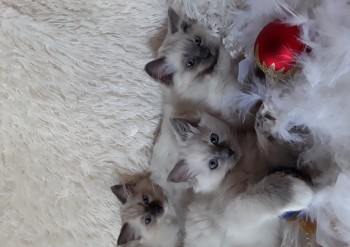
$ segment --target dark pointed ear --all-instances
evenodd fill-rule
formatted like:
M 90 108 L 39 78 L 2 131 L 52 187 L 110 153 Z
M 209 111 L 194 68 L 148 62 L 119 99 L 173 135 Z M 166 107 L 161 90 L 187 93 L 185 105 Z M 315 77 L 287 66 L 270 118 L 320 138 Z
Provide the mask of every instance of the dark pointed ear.
M 148 75 L 157 80 L 164 83 L 164 84 L 168 85 L 172 84 L 173 78 L 173 76 L 176 70 L 175 70 L 173 66 L 167 64 L 165 56 L 160 58 L 152 61 L 147 64 L 146 63 L 145 70 Z
M 169 32 L 174 33 L 178 31 L 178 29 L 180 22 L 180 18 L 178 14 L 171 8 L 169 8 L 168 11 L 168 16 Z
M 180 16 L 171 8 L 169 8 L 168 11 L 168 33 L 172 33 L 171 34 L 178 32 L 180 30 L 186 32 L 188 27 L 191 25 L 182 18 L 178 17 Z
M 182 160 L 177 163 L 169 174 L 167 180 L 170 182 L 179 183 L 183 182 L 187 182 L 194 178 L 195 178 L 196 174 L 194 174 L 191 170 L 190 172 L 189 165 L 183 160 Z
M 133 194 L 134 190 L 134 186 L 129 184 L 124 184 L 126 185 L 118 184 L 120 185 L 115 185 L 111 187 L 112 192 L 113 192 L 120 201 L 120 203 L 121 201 L 124 205 L 128 199 Z
M 117 243 L 118 246 L 121 245 L 125 244 L 131 241 L 138 240 L 140 239 L 140 237 L 137 233 L 129 223 L 125 223 L 122 227 L 118 238 Z
M 172 126 L 174 130 L 176 135 L 180 137 L 182 140 L 186 140 L 194 134 L 194 133 L 199 131 L 198 128 L 198 122 L 191 121 L 187 119 L 181 118 L 171 118 L 170 121 Z

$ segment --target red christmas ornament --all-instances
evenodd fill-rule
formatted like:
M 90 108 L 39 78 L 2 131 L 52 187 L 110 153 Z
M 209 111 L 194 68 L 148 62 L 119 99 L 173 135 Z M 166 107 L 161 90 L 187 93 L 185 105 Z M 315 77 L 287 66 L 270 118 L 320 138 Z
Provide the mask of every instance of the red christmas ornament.
M 298 26 L 291 26 L 278 20 L 275 20 L 264 27 L 259 34 L 254 45 L 255 59 L 260 69 L 267 75 L 273 78 L 279 79 L 288 77 L 295 73 L 298 69 L 296 65 L 296 60 L 298 55 L 306 50 L 307 46 L 300 41 L 300 30 Z

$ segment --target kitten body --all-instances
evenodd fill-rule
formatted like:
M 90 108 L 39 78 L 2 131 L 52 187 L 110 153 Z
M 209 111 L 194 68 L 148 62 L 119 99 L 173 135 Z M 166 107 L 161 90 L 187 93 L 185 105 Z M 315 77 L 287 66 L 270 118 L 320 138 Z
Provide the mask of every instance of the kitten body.
M 264 246 L 268 247 L 279 246 L 281 239 L 281 221 L 279 216 L 286 212 L 293 211 L 298 211 L 308 206 L 312 196 L 312 190 L 307 183 L 295 177 L 276 174 L 266 175 L 270 169 L 281 165 L 278 161 L 274 163 L 273 157 L 266 157 L 257 144 L 255 132 L 234 131 L 217 119 L 209 116 L 205 119 L 211 121 L 210 128 L 205 128 L 200 124 L 195 125 L 185 119 L 175 119 L 174 128 L 176 134 L 183 138 L 181 161 L 181 165 L 176 165 L 169 175 L 170 180 L 177 183 L 184 182 L 190 184 L 195 190 L 194 198 L 188 208 L 185 226 L 185 246 L 191 247 L 202 246 Z M 231 158 L 208 151 L 219 147 L 229 147 L 234 153 Z M 213 159 L 220 160 L 213 166 Z M 218 137 L 212 139 L 214 132 Z M 207 147 L 208 152 L 201 152 Z
M 135 184 L 116 185 L 112 187 L 112 191 L 123 204 L 121 209 L 122 225 L 121 231 L 118 240 L 118 245 L 127 246 L 137 246 L 172 247 L 176 247 L 180 245 L 182 236 L 177 216 L 171 203 L 166 196 L 162 188 L 150 180 L 149 175 L 147 175 Z
M 165 191 L 168 198 L 173 204 L 180 223 L 182 225 L 184 224 L 186 207 L 192 197 L 192 189 L 186 184 L 178 184 L 170 183 L 167 179 L 169 174 L 173 168 L 180 154 L 179 151 L 179 143 L 172 129 L 170 118 L 175 115 L 175 116 L 182 115 L 180 116 L 196 114 L 193 106 L 189 102 L 183 101 L 179 101 L 177 97 L 172 97 L 170 94 L 163 104 L 163 116 L 160 131 L 156 139 L 153 149 L 149 169 L 152 181 L 158 183 Z

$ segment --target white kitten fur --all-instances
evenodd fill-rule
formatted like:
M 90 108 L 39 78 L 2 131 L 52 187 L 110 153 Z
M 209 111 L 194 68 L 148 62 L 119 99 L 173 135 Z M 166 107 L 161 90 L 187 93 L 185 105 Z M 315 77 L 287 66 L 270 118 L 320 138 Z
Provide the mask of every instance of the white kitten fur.
M 191 197 L 191 193 L 188 189 L 188 185 L 184 184 L 172 184 L 167 181 L 168 176 L 176 163 L 180 154 L 179 153 L 179 145 L 170 122 L 170 117 L 180 115 L 191 113 L 195 114 L 191 105 L 184 102 L 180 102 L 169 94 L 168 96 L 163 104 L 164 108 L 163 113 L 163 117 L 159 134 L 154 145 L 149 168 L 151 175 L 151 179 L 160 185 L 166 192 L 168 198 L 173 204 L 179 218 L 180 222 L 184 223 L 184 219 L 187 202 Z

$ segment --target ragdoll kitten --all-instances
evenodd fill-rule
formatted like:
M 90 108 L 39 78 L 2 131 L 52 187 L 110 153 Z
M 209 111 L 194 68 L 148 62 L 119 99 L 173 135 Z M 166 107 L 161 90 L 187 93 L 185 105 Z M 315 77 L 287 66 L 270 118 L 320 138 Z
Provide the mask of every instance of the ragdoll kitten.
M 282 176 L 278 174 L 267 175 L 267 171 L 273 167 L 260 150 L 256 143 L 256 137 L 254 133 L 244 132 L 233 132 L 228 126 L 216 119 L 209 116 L 212 128 L 204 128 L 192 120 L 184 119 L 172 119 L 175 133 L 183 140 L 182 150 L 180 147 L 181 158 L 179 162 L 169 174 L 169 181 L 176 182 L 186 182 L 194 186 L 196 193 L 192 202 L 189 206 L 185 226 L 185 247 L 208 246 L 259 246 L 268 247 L 279 246 L 281 240 L 280 229 L 281 224 L 279 216 L 286 212 L 302 210 L 307 207 L 311 200 L 313 193 L 311 188 L 306 182 L 292 176 Z
M 224 99 L 228 96 L 240 90 L 237 78 L 237 61 L 232 61 L 229 53 L 224 47 L 219 37 L 212 36 L 207 28 L 196 23 L 179 17 L 173 9 L 169 8 L 168 13 L 168 33 L 158 52 L 159 58 L 150 62 L 145 66 L 145 70 L 150 76 L 159 81 L 164 85 L 165 99 L 166 100 L 168 93 L 195 103 L 204 105 L 214 112 L 221 115 L 221 117 L 233 124 L 240 126 L 243 124 L 251 125 L 253 120 L 250 115 L 240 117 L 238 113 L 238 106 L 227 103 Z
M 152 182 L 148 175 L 135 184 L 116 185 L 111 188 L 113 192 L 122 203 L 121 214 L 123 224 L 118 239 L 118 245 L 129 246 L 178 247 L 181 241 L 181 234 L 177 217 L 170 203 L 164 193 L 163 189 L 158 185 Z
M 192 191 L 214 190 L 213 185 L 218 186 L 228 170 L 233 167 L 236 160 L 243 158 L 246 160 L 268 160 L 272 166 L 289 165 L 293 162 L 288 150 L 281 146 L 272 145 L 268 150 L 261 151 L 256 144 L 256 135 L 253 131 L 239 132 L 232 132 L 230 128 L 224 123 L 211 115 L 206 113 L 204 109 L 194 105 L 187 101 L 179 101 L 177 97 L 169 95 L 168 100 L 164 105 L 164 115 L 159 134 L 154 145 L 149 168 L 152 180 L 162 186 L 166 192 L 168 198 L 172 201 L 181 225 L 184 224 L 187 206 L 192 199 Z M 177 133 L 187 125 L 180 125 L 181 119 L 171 119 L 175 116 L 184 116 L 188 119 L 192 119 L 192 123 L 202 130 L 198 134 L 198 139 L 204 139 L 208 142 L 207 136 L 212 130 L 216 135 L 220 135 L 220 145 L 212 147 L 204 145 L 200 146 L 196 145 L 197 138 L 191 142 L 192 139 L 185 141 L 184 140 L 189 133 L 181 135 Z M 222 166 L 214 172 L 209 171 L 201 176 L 191 177 L 197 173 L 194 169 L 195 167 L 191 165 L 192 169 L 191 173 L 186 177 L 181 172 L 187 167 L 185 161 L 189 162 L 193 160 L 195 165 L 198 164 L 198 170 L 202 172 L 205 171 L 198 159 L 202 158 L 202 163 L 209 162 L 209 157 L 219 156 L 213 162 L 229 164 L 226 166 Z M 190 183 L 172 183 L 171 181 L 179 182 L 184 179 L 190 180 Z M 241 150 L 242 147 L 250 153 L 246 156 Z M 184 152 L 188 145 L 191 152 Z M 223 145 L 222 139 L 227 141 L 226 145 Z M 257 165 L 256 170 L 262 169 L 267 170 L 258 166 Z M 174 128 L 180 130 L 174 133 Z M 174 166 L 179 172 L 175 173 Z M 183 156 L 183 160 L 178 158 Z M 208 182 L 213 180 L 213 184 Z M 214 134 L 212 138 L 216 138 Z M 233 138 L 236 134 L 237 138 Z
M 186 118 L 171 118 L 169 121 L 173 129 L 172 129 L 177 139 L 179 148 L 177 159 L 178 160 L 168 176 L 168 181 L 177 183 L 184 182 L 188 182 L 195 192 L 205 192 L 212 191 L 219 187 L 221 182 L 224 178 L 229 170 L 233 168 L 235 164 L 241 157 L 241 151 L 236 138 L 231 138 L 233 135 L 230 129 L 222 122 L 205 112 L 201 112 L 191 119 Z
M 209 192 L 218 188 L 229 171 L 235 167 L 236 163 L 251 164 L 252 173 L 256 172 L 257 180 L 266 173 L 269 168 L 279 167 L 282 163 L 286 166 L 293 166 L 294 164 L 289 155 L 288 150 L 281 146 L 274 147 L 268 150 L 262 150 L 257 143 L 257 138 L 254 131 L 236 131 L 227 124 L 212 115 L 202 111 L 197 113 L 195 117 L 193 114 L 191 119 L 187 118 L 170 118 L 170 123 L 178 144 L 177 147 L 177 156 L 178 160 L 168 176 L 168 181 L 179 183 L 180 182 L 189 182 L 191 187 L 196 192 Z

